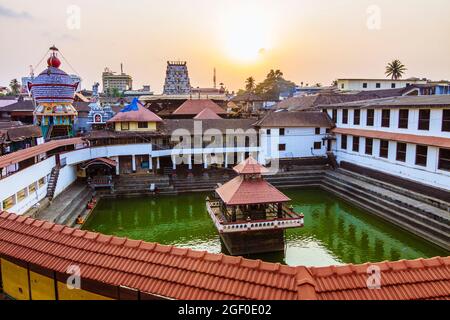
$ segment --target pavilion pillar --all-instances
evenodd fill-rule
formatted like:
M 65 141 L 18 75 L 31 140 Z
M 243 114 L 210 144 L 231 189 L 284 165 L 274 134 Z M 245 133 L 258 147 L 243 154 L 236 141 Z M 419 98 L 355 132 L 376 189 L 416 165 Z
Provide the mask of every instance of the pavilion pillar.
M 282 218 L 283 217 L 282 204 L 283 203 L 278 203 L 277 206 L 277 216 L 278 218 Z
M 241 162 L 245 161 L 245 153 L 241 152 L 240 155 L 241 160 L 239 161 Z
M 149 170 L 153 170 L 153 160 L 151 155 L 149 155 Z
M 132 156 L 132 172 L 135 173 L 136 171 L 136 158 L 134 154 Z
M 228 155 L 226 152 L 224 155 L 224 167 L 227 168 L 228 166 Z
M 236 214 L 236 206 L 233 206 L 232 209 L 232 222 L 236 222 L 237 219 Z
M 160 158 L 159 157 L 155 158 L 157 159 L 156 165 L 156 169 L 159 170 L 160 168 Z

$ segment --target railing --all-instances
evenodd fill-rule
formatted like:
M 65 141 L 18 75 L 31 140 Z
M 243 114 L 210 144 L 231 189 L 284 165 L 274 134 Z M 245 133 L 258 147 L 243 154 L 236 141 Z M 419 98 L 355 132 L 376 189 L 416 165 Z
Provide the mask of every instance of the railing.
M 303 227 L 304 223 L 303 215 L 301 215 L 297 218 L 278 218 L 270 221 L 266 220 L 255 220 L 243 222 L 225 222 L 217 217 L 218 216 L 214 213 L 214 209 L 220 207 L 220 202 L 215 200 L 210 200 L 206 202 L 208 212 L 219 233 L 233 233 L 240 232 L 257 231 L 270 230 L 283 229 Z

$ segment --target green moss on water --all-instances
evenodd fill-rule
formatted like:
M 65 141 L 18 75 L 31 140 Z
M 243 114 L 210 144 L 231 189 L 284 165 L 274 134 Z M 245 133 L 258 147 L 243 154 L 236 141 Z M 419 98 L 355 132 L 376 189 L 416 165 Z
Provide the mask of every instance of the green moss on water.
M 346 263 L 360 263 L 390 260 L 424 258 L 436 256 L 446 256 L 450 253 L 439 248 L 391 224 L 361 210 L 324 191 L 318 190 L 289 190 L 285 192 L 291 199 L 295 209 L 305 214 L 305 226 L 300 229 L 291 229 L 286 232 L 287 243 L 285 253 L 254 255 L 249 257 L 268 261 L 285 263 L 291 265 L 319 266 Z M 216 253 L 221 252 L 222 248 L 219 236 L 205 208 L 206 193 L 196 193 L 171 196 L 147 197 L 143 198 L 105 199 L 100 202 L 84 227 L 85 229 L 118 236 L 208 251 Z

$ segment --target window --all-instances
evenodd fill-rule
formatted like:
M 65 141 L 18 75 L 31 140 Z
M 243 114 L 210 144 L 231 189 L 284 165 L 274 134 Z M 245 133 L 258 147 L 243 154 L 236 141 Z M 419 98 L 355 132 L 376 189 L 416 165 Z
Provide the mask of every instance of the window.
M 341 87 L 343 90 L 344 88 L 344 84 L 342 82 Z
M 347 124 L 348 122 L 348 109 L 343 109 L 342 112 L 342 122 L 343 124 Z
M 267 135 L 270 135 L 271 134 L 271 130 L 269 129 L 267 129 Z
M 121 122 L 121 130 L 129 130 L 129 123 L 127 122 Z
M 320 135 L 321 131 L 320 128 L 315 128 L 315 133 L 316 135 Z
M 333 109 L 332 112 L 332 119 L 335 123 L 337 120 L 337 109 Z
M 142 129 L 144 128 L 148 128 L 148 122 L 138 122 L 138 128 Z
M 421 130 L 429 130 L 430 120 L 430 110 L 428 109 L 422 109 L 420 110 L 419 111 L 419 118 L 418 129 Z
M 21 190 L 17 193 L 17 201 L 19 202 L 25 199 L 28 195 L 28 193 L 27 188 L 25 188 Z
M 408 129 L 409 110 L 407 109 L 400 109 L 399 111 L 399 115 L 398 128 Z
M 446 132 L 450 132 L 450 109 L 446 109 L 448 110 L 443 110 L 442 128 L 442 131 Z
M 38 188 L 39 188 L 43 187 L 46 182 L 46 178 L 44 177 L 38 180 Z
M 382 112 L 382 121 L 381 126 L 384 127 L 389 127 L 390 123 L 390 109 L 383 109 Z
M 406 160 L 406 155 L 407 145 L 408 144 L 404 143 L 397 142 L 397 146 L 396 159 L 398 161 L 405 162 Z
M 36 190 L 36 184 L 35 182 L 31 184 L 30 184 L 28 188 L 29 190 L 29 192 L 30 194 L 35 192 Z
M 347 135 L 342 135 L 341 138 L 341 149 L 346 150 L 347 148 Z
M 320 142 L 314 142 L 314 149 L 316 150 L 320 150 L 322 146 L 322 143 Z
M 441 171 L 442 170 L 450 171 L 450 149 L 446 149 L 440 148 L 439 151 L 439 160 L 438 167 Z
M 396 88 L 396 84 L 395 83 L 391 83 L 391 88 L 394 89 Z
M 363 88 L 367 88 L 368 86 L 368 84 L 367 83 L 363 83 Z
M 428 148 L 427 146 L 417 145 L 416 148 L 416 159 L 415 164 L 421 166 L 426 166 L 427 162 L 427 158 Z
M 280 136 L 284 136 L 285 134 L 285 128 L 280 128 L 279 130 L 279 134 Z
M 380 140 L 380 157 L 384 158 L 388 158 L 389 148 L 389 141 L 385 140 Z
M 373 126 L 374 124 L 374 109 L 368 109 L 367 112 L 367 120 L 366 122 L 367 126 Z
M 353 145 L 352 150 L 355 152 L 359 152 L 359 145 L 360 137 L 354 136 L 353 137 Z
M 376 87 L 377 89 L 381 88 L 381 83 L 376 83 Z
M 373 151 L 373 139 L 371 138 L 366 138 L 365 141 L 365 153 L 368 155 L 372 155 Z
M 9 197 L 4 200 L 3 201 L 3 210 L 7 210 L 14 206 L 15 204 L 15 195 L 13 195 Z
M 286 149 L 286 144 L 279 144 L 278 149 L 280 151 L 285 151 Z
M 359 110 L 354 110 L 354 125 L 360 125 L 360 110 L 358 109 Z

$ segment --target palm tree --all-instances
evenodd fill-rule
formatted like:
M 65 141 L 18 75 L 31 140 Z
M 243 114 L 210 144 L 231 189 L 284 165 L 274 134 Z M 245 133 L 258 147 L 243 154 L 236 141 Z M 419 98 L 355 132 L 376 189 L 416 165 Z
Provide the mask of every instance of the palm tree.
M 11 91 L 13 95 L 18 95 L 20 90 L 20 85 L 17 79 L 13 79 L 12 81 L 11 79 L 10 85 Z
M 253 92 L 256 86 L 256 83 L 254 78 L 253 77 L 249 77 L 248 79 L 247 77 L 245 84 L 245 88 L 247 92 Z
M 406 69 L 405 65 L 402 64 L 400 60 L 397 59 L 391 62 L 386 66 L 386 70 L 385 74 L 390 77 L 394 80 L 398 80 L 398 79 L 402 78 L 402 77 L 404 73 L 407 69 Z

